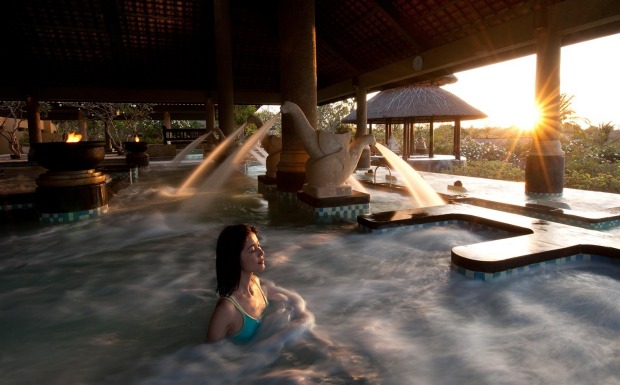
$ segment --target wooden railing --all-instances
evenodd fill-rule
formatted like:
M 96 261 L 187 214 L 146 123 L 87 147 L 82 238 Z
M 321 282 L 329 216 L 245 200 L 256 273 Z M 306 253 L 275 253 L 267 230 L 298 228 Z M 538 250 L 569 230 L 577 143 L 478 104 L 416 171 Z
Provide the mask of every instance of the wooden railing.
M 177 129 L 167 129 L 166 127 L 162 127 L 163 137 L 163 144 L 189 144 L 203 135 L 207 134 L 207 128 Z

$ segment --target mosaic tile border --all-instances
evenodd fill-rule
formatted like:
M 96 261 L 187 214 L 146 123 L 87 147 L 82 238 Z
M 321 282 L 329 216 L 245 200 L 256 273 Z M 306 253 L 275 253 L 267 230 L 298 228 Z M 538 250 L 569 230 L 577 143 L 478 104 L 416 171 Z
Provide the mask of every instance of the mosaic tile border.
M 278 191 L 277 194 L 277 198 L 279 202 L 291 203 L 295 203 L 298 201 L 296 192 L 284 192 Z
M 562 197 L 563 195 L 563 193 L 562 192 L 558 193 L 549 193 L 531 192 L 527 192 L 526 190 L 525 194 L 528 196 L 533 197 Z
M 302 201 L 298 201 L 298 206 L 303 210 L 311 214 L 316 219 L 322 220 L 339 219 L 356 220 L 358 215 L 364 214 L 368 214 L 370 210 L 370 203 L 362 204 L 356 204 L 343 206 L 325 207 L 320 207 L 316 208 Z
M 489 231 L 510 236 L 519 235 L 512 232 L 492 226 L 458 219 L 450 219 L 452 220 L 439 221 L 420 224 L 413 224 L 391 227 L 384 227 L 377 229 L 370 228 L 358 223 L 358 231 L 365 233 L 373 233 L 382 234 L 395 231 L 412 231 L 441 226 L 457 225 L 471 231 Z
M 67 223 L 83 220 L 93 219 L 104 214 L 108 211 L 108 205 L 105 205 L 98 208 L 74 212 L 60 213 L 40 213 L 39 220 L 42 223 L 50 224 Z
M 257 188 L 258 193 L 265 195 L 266 197 L 270 199 L 277 198 L 278 194 L 277 186 L 276 184 L 268 183 L 262 183 L 259 179 L 258 186 L 258 190 Z
M 16 203 L 14 204 L 8 204 L 0 205 L 0 211 L 4 211 L 25 210 L 32 209 L 35 207 L 34 203 Z
M 452 264 L 452 268 L 456 270 L 459 274 L 471 279 L 485 281 L 490 281 L 508 278 L 518 275 L 530 272 L 535 272 L 543 270 L 546 268 L 551 268 L 568 263 L 575 262 L 600 262 L 620 265 L 620 260 L 598 255 L 580 253 L 570 256 L 563 257 L 538 263 L 534 263 L 529 265 L 494 273 L 488 273 L 469 270 Z

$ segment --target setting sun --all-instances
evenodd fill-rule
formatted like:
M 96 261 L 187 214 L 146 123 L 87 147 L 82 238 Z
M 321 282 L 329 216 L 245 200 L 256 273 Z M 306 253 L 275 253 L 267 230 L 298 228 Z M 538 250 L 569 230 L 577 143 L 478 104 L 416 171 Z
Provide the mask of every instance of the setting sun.
M 524 131 L 533 131 L 538 124 L 541 117 L 541 111 L 539 107 L 533 104 L 529 110 L 524 110 L 522 115 L 519 117 L 515 117 L 514 125 Z
M 532 105 L 535 97 L 535 76 L 536 58 L 534 54 L 533 55 L 457 73 L 458 82 L 442 87 L 488 115 L 488 119 L 465 121 L 465 127 L 518 127 L 525 131 L 530 131 L 535 128 L 539 114 Z M 608 75 L 616 73 L 613 67 L 617 62 L 617 53 L 614 49 L 620 42 L 620 33 L 586 42 L 572 45 L 562 48 L 561 93 L 575 96 L 571 103 L 577 117 L 588 119 L 594 125 L 604 122 L 620 122 L 619 109 L 616 108 L 614 94 L 620 85 L 620 77 Z M 583 76 L 583 68 L 589 68 L 588 76 Z

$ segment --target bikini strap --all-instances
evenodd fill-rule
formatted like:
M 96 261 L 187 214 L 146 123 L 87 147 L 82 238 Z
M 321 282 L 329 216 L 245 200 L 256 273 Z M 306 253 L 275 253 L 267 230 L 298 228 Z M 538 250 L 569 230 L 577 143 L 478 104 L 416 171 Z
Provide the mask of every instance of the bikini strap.
M 261 286 L 257 281 L 256 283 L 255 277 L 252 277 L 251 279 L 256 285 L 259 289 L 260 293 L 261 293 L 266 304 L 267 305 L 269 305 L 269 302 Z
M 225 297 L 221 297 L 221 299 L 227 300 L 233 304 L 243 315 L 245 315 L 249 316 L 237 301 L 232 297 L 228 296 L 223 296 Z

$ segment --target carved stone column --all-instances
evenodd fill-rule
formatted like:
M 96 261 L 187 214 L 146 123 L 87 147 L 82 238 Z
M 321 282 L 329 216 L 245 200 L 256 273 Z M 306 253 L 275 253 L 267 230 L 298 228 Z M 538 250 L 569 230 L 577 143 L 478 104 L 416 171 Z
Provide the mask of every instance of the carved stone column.
M 282 105 L 286 101 L 290 101 L 298 105 L 302 110 L 310 124 L 315 128 L 317 127 L 317 86 L 316 63 L 315 8 L 315 0 L 280 0 L 279 7 L 281 99 Z M 302 143 L 295 132 L 291 116 L 282 115 L 282 149 L 276 175 L 278 192 L 296 192 L 302 189 L 305 179 L 305 163 L 309 157 Z

